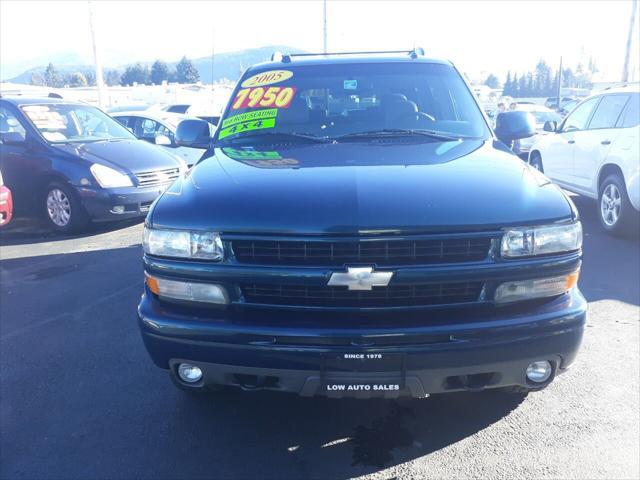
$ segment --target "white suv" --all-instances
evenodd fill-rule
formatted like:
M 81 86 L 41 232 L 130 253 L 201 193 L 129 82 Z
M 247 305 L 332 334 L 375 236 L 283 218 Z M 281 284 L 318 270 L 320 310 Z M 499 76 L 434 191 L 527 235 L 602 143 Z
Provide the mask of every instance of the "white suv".
M 555 134 L 541 136 L 531 148 L 529 159 L 530 164 L 541 171 L 565 189 L 598 200 L 600 221 L 605 230 L 616 235 L 638 224 L 640 204 L 640 87 L 634 86 L 606 90 L 590 97 L 581 102 L 559 126 L 553 122 L 546 122 L 544 129 Z

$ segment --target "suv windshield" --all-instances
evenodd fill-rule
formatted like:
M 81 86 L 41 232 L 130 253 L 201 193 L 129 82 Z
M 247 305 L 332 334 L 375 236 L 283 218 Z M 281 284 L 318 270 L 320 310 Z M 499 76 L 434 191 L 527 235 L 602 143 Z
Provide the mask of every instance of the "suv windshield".
M 256 141 L 269 142 L 288 140 L 309 141 L 309 137 L 332 139 L 365 139 L 377 133 L 385 135 L 421 134 L 420 138 L 430 141 L 444 141 L 453 138 L 489 138 L 491 134 L 471 93 L 457 71 L 449 65 L 424 63 L 347 63 L 330 65 L 309 65 L 285 67 L 281 70 L 266 70 L 249 76 L 242 81 L 232 98 L 218 131 L 218 140 L 223 144 L 244 144 Z M 428 137 L 425 132 L 436 134 Z
M 82 105 L 66 104 L 42 104 L 40 105 L 23 105 L 21 108 L 25 115 L 38 130 L 45 140 L 51 143 L 80 143 L 96 141 L 119 139 L 136 139 L 133 135 L 124 127 L 110 117 L 94 107 Z

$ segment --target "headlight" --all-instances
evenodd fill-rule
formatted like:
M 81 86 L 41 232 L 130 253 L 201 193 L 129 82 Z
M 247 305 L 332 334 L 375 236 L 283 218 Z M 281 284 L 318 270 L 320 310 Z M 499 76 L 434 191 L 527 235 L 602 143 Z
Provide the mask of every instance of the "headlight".
M 176 230 L 166 230 L 149 228 L 145 226 L 143 237 L 143 246 L 145 253 L 153 255 L 184 258 L 203 259 L 217 261 L 221 261 L 224 257 L 224 251 L 222 242 L 219 234 L 212 232 L 199 232 Z
M 510 229 L 504 232 L 501 243 L 501 253 L 503 257 L 508 258 L 549 254 L 578 250 L 582 245 L 582 230 L 580 221 L 570 224 Z
M 90 170 L 96 180 L 101 187 L 105 188 L 128 187 L 133 185 L 130 178 L 126 175 L 114 169 L 98 164 L 92 164 Z

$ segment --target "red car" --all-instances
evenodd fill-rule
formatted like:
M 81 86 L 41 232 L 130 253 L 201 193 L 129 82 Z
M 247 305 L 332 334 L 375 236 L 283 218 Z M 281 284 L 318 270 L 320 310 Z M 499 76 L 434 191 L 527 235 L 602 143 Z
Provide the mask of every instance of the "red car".
M 4 185 L 1 172 L 0 173 L 0 226 L 4 226 L 9 223 L 12 217 L 13 210 L 13 206 L 12 195 L 10 189 Z

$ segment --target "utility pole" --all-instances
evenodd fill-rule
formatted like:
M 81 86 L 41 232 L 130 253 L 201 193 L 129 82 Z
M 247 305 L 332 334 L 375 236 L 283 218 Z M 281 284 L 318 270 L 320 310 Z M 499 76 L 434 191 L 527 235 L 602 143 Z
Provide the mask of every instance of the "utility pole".
M 558 111 L 560 108 L 561 96 L 562 74 L 562 57 L 561 55 L 560 60 L 558 73 L 557 94 L 557 98 L 556 107 Z
M 323 0 L 323 51 L 326 55 L 327 51 L 327 0 Z
M 630 22 L 629 31 L 627 39 L 626 46 L 625 58 L 623 67 L 622 80 L 625 83 L 629 81 L 629 65 L 632 42 L 635 23 L 635 19 L 637 10 L 638 0 L 632 0 L 632 8 Z
M 101 59 L 100 57 L 96 39 L 96 33 L 93 4 L 91 0 L 88 0 L 89 19 L 89 23 L 92 41 L 93 50 L 95 67 L 96 74 L 95 72 L 99 108 L 105 108 L 104 97 L 104 84 L 102 70 Z

